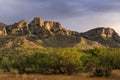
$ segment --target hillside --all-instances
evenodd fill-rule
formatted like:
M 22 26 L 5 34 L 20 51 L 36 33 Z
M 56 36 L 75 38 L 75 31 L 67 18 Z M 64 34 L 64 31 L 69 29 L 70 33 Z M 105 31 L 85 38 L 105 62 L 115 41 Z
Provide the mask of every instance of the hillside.
M 82 37 L 83 37 L 90 40 L 96 41 L 102 44 L 103 45 L 113 48 L 119 48 L 120 46 L 120 37 L 116 32 L 114 29 L 110 28 L 99 27 L 101 28 L 96 28 L 88 31 L 84 33 L 81 33 Z
M 5 23 L 0 23 L 0 47 L 3 48 L 38 48 L 55 47 L 79 47 L 83 49 L 85 49 L 97 47 L 101 47 L 105 46 L 114 48 L 119 47 L 120 47 L 120 37 L 116 32 L 114 29 L 110 28 L 104 28 L 104 27 L 93 29 L 84 33 L 81 33 L 65 29 L 59 22 L 45 21 L 43 19 L 39 18 L 35 18 L 29 23 L 25 22 L 27 21 L 22 20 L 16 23 L 9 25 L 3 24 Z

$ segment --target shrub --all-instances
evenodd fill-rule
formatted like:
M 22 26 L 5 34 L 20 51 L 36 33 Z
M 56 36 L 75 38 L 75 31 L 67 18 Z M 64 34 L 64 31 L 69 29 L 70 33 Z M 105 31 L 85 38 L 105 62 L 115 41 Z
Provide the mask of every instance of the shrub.
M 81 63 L 80 59 L 81 55 L 81 54 L 76 51 L 75 53 L 75 49 L 73 52 L 71 49 L 57 49 L 52 52 L 50 53 L 38 53 L 31 55 L 31 58 L 33 62 L 33 66 L 36 71 L 34 72 L 39 71 L 37 72 L 52 73 L 61 74 L 65 73 L 68 74 L 72 74 L 78 71 L 79 71 L 79 70 Z
M 106 76 L 110 76 L 112 69 L 120 69 L 120 49 L 100 49 L 94 48 L 96 49 L 85 50 L 83 51 L 77 48 L 49 48 L 51 49 L 47 48 L 49 49 L 29 49 L 32 54 L 22 54 L 22 53 L 18 55 L 12 54 L 10 54 L 0 55 L 0 70 L 4 71 L 5 72 L 12 72 L 16 71 L 20 73 L 36 73 L 53 74 L 73 74 L 77 73 L 81 71 L 88 71 L 92 72 L 94 76 L 100 76 L 98 77 Z

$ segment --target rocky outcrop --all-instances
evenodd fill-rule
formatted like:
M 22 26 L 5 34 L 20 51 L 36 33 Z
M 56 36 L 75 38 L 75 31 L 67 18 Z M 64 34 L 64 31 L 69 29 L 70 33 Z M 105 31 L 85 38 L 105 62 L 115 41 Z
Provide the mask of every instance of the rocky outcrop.
M 23 36 L 30 35 L 28 36 L 32 35 L 36 36 L 41 39 L 44 39 L 52 36 L 57 34 L 64 35 L 72 36 L 76 36 L 80 33 L 78 33 L 74 31 L 66 30 L 66 29 L 62 27 L 61 23 L 57 22 L 47 21 L 45 21 L 41 18 L 35 17 L 37 18 L 35 18 L 28 24 L 27 25 L 26 21 L 22 20 L 12 25 L 8 25 L 6 28 L 7 34 L 10 35 L 14 36 L 12 35 L 17 36 Z
M 0 22 L 0 37 L 5 36 L 7 36 L 6 27 L 6 25 L 4 23 Z
M 104 45 L 111 47 L 120 47 L 120 36 L 116 33 L 114 29 L 110 28 L 106 28 L 102 27 L 100 28 L 96 28 L 91 30 L 84 33 L 81 33 L 81 36 L 87 39 L 91 40 L 96 41 Z
M 42 28 L 44 24 L 44 21 L 40 18 L 34 18 L 33 21 L 31 21 L 28 25 L 28 27 L 31 33 L 36 35 L 40 33 Z
M 114 29 L 110 28 L 106 28 L 102 27 L 93 29 L 84 33 L 81 33 L 65 29 L 61 24 L 62 23 L 50 21 L 45 21 L 41 18 L 35 17 L 28 25 L 26 21 L 22 20 L 12 25 L 5 25 L 4 23 L 0 23 L 0 47 L 11 48 L 19 47 L 22 48 L 31 48 L 54 47 L 78 47 L 84 49 L 94 48 L 97 47 L 101 47 L 105 46 L 115 48 L 115 47 L 119 47 L 120 49 L 120 36 L 116 33 Z
M 26 21 L 22 20 L 21 21 L 12 25 L 8 25 L 6 28 L 8 35 L 12 35 L 21 36 L 28 34 L 29 34 L 29 30 L 28 30 Z
M 82 34 L 84 37 L 91 39 L 100 38 L 104 39 L 108 39 L 113 38 L 116 34 L 117 36 L 117 34 L 114 29 L 110 28 L 106 28 L 102 27 L 100 28 L 96 28 L 86 32 Z
M 50 32 L 47 27 L 46 29 L 44 25 L 45 25 L 44 22 L 44 20 L 40 18 L 34 18 L 28 25 L 29 31 L 30 29 L 31 34 L 35 35 L 42 39 L 47 37 L 50 36 Z
M 31 21 L 28 25 L 30 32 L 35 35 L 42 39 L 45 38 L 49 37 L 56 34 L 67 35 L 69 35 L 70 32 L 62 27 L 61 23 L 57 22 L 47 21 L 42 20 L 44 19 L 38 18 L 34 18 L 33 21 Z

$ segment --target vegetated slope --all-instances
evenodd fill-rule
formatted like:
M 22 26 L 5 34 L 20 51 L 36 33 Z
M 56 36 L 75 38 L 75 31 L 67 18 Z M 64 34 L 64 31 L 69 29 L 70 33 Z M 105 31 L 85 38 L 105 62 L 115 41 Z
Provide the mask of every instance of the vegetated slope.
M 47 21 L 42 20 L 44 19 L 38 18 L 34 18 L 28 25 L 27 22 L 23 20 L 22 20 L 19 22 L 15 23 L 11 25 L 5 25 L 4 23 L 0 23 L 0 47 L 3 48 L 36 48 L 53 47 L 79 47 L 85 49 L 87 48 L 102 47 L 104 46 L 104 44 L 108 46 L 109 47 L 120 47 L 120 38 L 114 30 L 110 28 L 103 28 L 105 34 L 104 35 L 101 29 L 102 28 L 94 29 L 84 33 L 80 33 L 73 31 L 68 30 L 62 27 L 61 23 L 57 22 Z

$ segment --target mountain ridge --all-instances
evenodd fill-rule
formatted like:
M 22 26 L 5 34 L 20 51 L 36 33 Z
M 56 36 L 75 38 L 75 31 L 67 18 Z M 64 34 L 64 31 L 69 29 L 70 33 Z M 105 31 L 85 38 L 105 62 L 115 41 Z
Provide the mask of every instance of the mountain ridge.
M 74 31 L 68 30 L 63 27 L 61 23 L 57 22 L 49 21 L 44 21 L 42 18 L 36 17 L 29 23 L 28 23 L 24 20 L 22 20 L 16 23 L 9 25 L 3 24 L 5 23 L 0 22 L 0 47 L 3 48 L 17 48 L 15 47 L 24 48 L 38 48 L 55 47 L 77 47 L 85 49 L 89 48 L 102 47 L 106 46 L 112 48 L 120 48 L 120 37 L 116 32 L 114 29 L 110 28 L 98 27 L 100 28 L 95 28 L 83 33 L 81 33 Z

